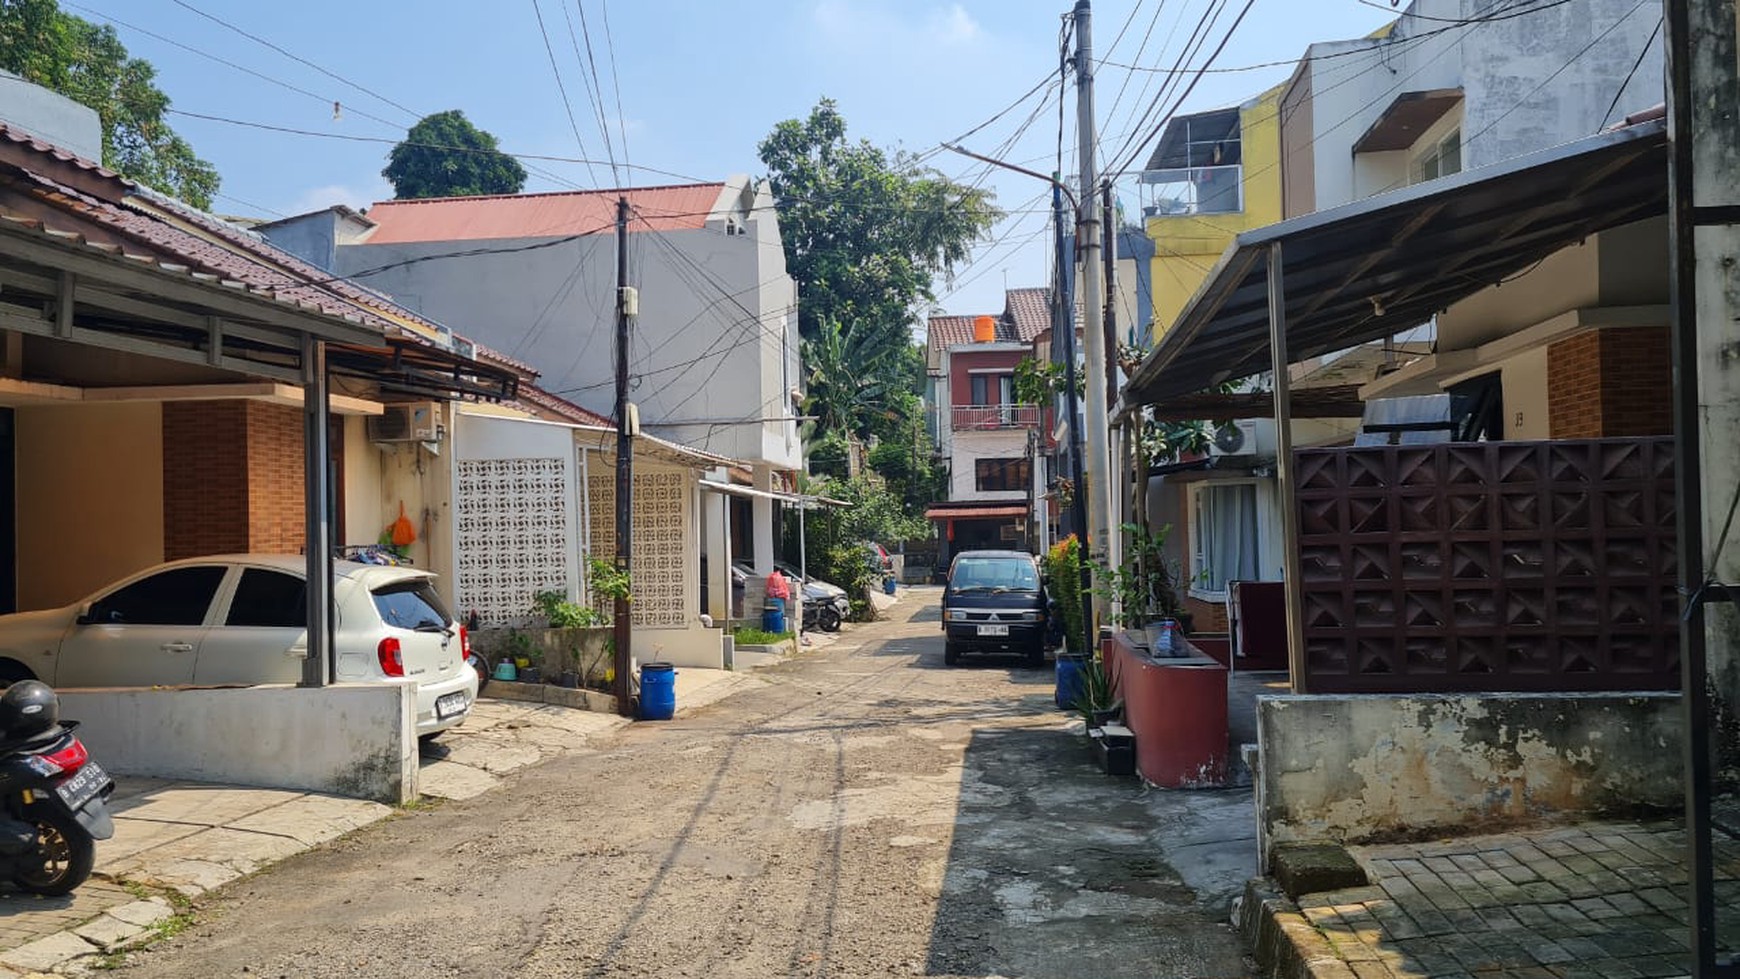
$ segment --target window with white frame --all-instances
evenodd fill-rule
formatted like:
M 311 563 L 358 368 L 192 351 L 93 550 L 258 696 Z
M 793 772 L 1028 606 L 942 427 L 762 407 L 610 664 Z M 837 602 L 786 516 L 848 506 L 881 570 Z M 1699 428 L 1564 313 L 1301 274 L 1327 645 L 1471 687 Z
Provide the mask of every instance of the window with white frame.
M 1430 144 L 1422 154 L 1415 158 L 1412 167 L 1413 182 L 1418 183 L 1458 173 L 1462 170 L 1461 157 L 1462 146 L 1460 129 L 1453 129 L 1443 137 Z
M 1259 525 L 1257 484 L 1253 481 L 1233 482 L 1217 481 L 1199 484 L 1192 489 L 1190 539 L 1191 549 L 1190 592 L 1198 597 L 1215 600 L 1224 598 L 1229 581 L 1261 579 L 1261 529 Z

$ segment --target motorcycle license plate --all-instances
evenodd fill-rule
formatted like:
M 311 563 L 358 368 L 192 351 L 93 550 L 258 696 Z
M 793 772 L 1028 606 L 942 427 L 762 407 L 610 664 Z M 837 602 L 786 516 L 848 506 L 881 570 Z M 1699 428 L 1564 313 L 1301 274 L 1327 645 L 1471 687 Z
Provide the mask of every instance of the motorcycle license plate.
M 467 709 L 468 704 L 465 694 L 461 692 L 445 695 L 436 700 L 436 714 L 438 719 L 445 719 L 454 715 L 462 713 Z
M 111 779 L 95 762 L 87 762 L 78 772 L 55 785 L 55 791 L 64 803 L 72 810 L 76 812 L 98 795 Z
M 976 632 L 980 636 L 1009 636 L 1009 627 L 1006 625 L 979 625 Z

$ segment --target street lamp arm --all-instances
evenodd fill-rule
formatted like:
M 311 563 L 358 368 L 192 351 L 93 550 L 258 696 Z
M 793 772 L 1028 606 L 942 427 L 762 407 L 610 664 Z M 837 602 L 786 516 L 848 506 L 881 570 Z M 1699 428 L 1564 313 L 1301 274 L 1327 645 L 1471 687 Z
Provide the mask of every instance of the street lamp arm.
M 940 144 L 946 149 L 991 165 L 1006 169 L 1041 180 L 1060 190 L 1069 201 L 1072 212 L 1079 214 L 1080 208 L 1075 196 L 1068 186 L 1055 177 L 1010 163 L 985 156 L 951 143 Z

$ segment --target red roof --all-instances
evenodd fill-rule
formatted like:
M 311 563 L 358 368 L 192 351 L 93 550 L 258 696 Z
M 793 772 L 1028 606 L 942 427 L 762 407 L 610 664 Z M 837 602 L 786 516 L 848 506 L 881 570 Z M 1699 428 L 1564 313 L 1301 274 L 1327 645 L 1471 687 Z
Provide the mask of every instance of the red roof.
M 997 319 L 995 342 L 1029 344 L 1050 327 L 1050 290 L 1042 286 L 1006 290 L 1004 311 Z M 940 315 L 930 317 L 928 324 L 929 344 L 933 347 L 948 347 L 974 343 L 974 321 L 978 315 Z
M 614 229 L 618 197 L 627 196 L 634 213 L 629 226 L 632 231 L 666 231 L 704 228 L 725 186 L 723 182 L 628 189 L 387 201 L 371 206 L 365 216 L 378 226 L 358 244 L 375 245 L 422 242 L 553 237 L 606 233 Z

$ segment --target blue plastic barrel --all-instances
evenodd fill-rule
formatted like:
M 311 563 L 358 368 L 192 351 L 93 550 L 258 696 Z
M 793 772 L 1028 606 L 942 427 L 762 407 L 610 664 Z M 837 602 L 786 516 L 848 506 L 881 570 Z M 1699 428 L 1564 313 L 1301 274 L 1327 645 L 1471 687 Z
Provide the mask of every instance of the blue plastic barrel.
M 664 662 L 649 662 L 640 667 L 640 718 L 646 720 L 664 720 L 673 718 L 676 704 L 674 680 L 676 674 L 672 664 Z
M 764 607 L 762 625 L 764 631 L 778 635 L 784 634 L 786 630 L 786 621 L 783 603 L 776 600 L 770 600 L 768 604 Z
M 1087 658 L 1081 654 L 1069 653 L 1059 653 L 1056 658 L 1055 674 L 1056 678 L 1055 695 L 1055 704 L 1059 709 L 1074 710 L 1084 691 L 1084 664 Z
M 887 576 L 884 581 L 884 586 L 885 594 L 892 596 L 896 594 L 897 588 L 897 580 L 892 576 Z

